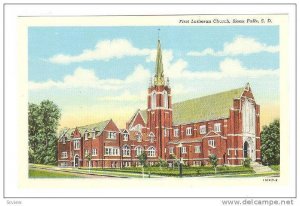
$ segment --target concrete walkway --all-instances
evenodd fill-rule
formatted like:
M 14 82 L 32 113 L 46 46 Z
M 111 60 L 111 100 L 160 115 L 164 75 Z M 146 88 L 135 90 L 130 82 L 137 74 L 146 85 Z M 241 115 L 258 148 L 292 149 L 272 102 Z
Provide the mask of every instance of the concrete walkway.
M 30 169 L 39 170 L 52 171 L 57 173 L 66 174 L 73 174 L 80 177 L 89 178 L 101 178 L 106 177 L 123 178 L 128 178 L 124 176 L 111 175 L 109 174 L 101 174 L 93 172 L 91 172 L 83 170 L 82 171 L 78 169 L 68 168 L 51 167 L 47 167 L 37 166 L 32 165 L 29 167 Z
M 44 168 L 30 168 L 31 170 L 36 171 L 45 171 L 52 172 L 52 171 L 56 174 L 69 175 L 71 174 L 76 177 L 85 178 L 99 178 L 100 176 L 85 174 L 76 173 L 72 173 L 67 171 L 63 171 L 55 170 L 55 173 L 54 170 L 51 170 L 47 168 L 48 169 Z M 39 177 L 32 177 L 35 178 L 41 178 Z M 102 176 L 103 178 L 106 176 Z M 53 177 L 48 177 L 51 178 Z
M 270 167 L 266 166 L 263 165 L 257 162 L 251 162 L 250 165 L 253 169 L 256 174 L 260 174 L 274 172 Z
M 36 165 L 30 164 L 29 167 L 31 169 L 38 169 L 56 172 L 63 172 L 71 174 L 76 174 L 88 177 L 104 177 L 123 178 L 131 178 L 129 177 L 136 178 L 143 178 L 143 175 L 140 173 L 131 173 L 120 171 L 116 171 L 94 170 L 89 170 L 88 168 L 84 169 L 73 168 L 73 167 L 64 168 L 53 166 Z M 155 175 L 151 174 L 150 177 L 151 178 L 160 178 L 165 176 L 163 176 Z M 149 178 L 148 173 L 144 173 L 144 178 Z

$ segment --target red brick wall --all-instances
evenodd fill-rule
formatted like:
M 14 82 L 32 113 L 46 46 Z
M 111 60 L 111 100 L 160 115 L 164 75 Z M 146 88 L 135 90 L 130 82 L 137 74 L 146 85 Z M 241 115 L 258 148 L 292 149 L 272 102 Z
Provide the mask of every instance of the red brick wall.
M 58 154 L 57 153 L 58 161 L 58 165 L 61 165 L 62 162 L 66 162 L 64 163 L 68 164 L 64 166 L 72 166 L 70 162 L 72 158 L 70 157 L 71 151 L 71 145 L 70 147 L 71 141 L 67 140 L 63 144 L 62 140 L 61 138 L 58 142 L 58 146 L 57 150 Z M 62 158 L 62 152 L 67 152 L 67 158 Z
M 250 90 L 244 92 L 241 99 L 234 99 L 232 102 L 232 108 L 228 108 L 229 118 L 199 122 L 182 125 L 172 126 L 172 110 L 162 108 L 151 110 L 151 96 L 148 96 L 148 121 L 146 125 L 139 112 L 133 120 L 132 126 L 139 124 L 146 127 L 141 130 L 142 142 L 137 142 L 136 136 L 138 131 L 128 131 L 130 135 L 128 141 L 123 141 L 123 135 L 119 130 L 113 121 L 110 121 L 102 133 L 97 135 L 95 139 L 91 139 L 85 140 L 81 138 L 82 149 L 77 151 L 73 151 L 73 142 L 66 142 L 66 144 L 58 143 L 58 157 L 60 157 L 62 151 L 71 150 L 75 154 L 79 155 L 80 159 L 84 159 L 83 151 L 87 148 L 91 154 L 91 148 L 97 148 L 97 155 L 92 157 L 92 166 L 97 167 L 121 167 L 121 162 L 128 163 L 133 166 L 138 164 L 135 148 L 140 145 L 146 150 L 151 146 L 156 147 L 156 157 L 148 157 L 148 162 L 157 162 L 159 156 L 170 161 L 169 147 L 174 147 L 174 153 L 179 159 L 180 155 L 178 145 L 169 142 L 172 141 L 182 141 L 184 147 L 186 147 L 187 153 L 181 155 L 186 164 L 191 165 L 195 163 L 208 164 L 209 153 L 216 154 L 219 160 L 218 164 L 241 164 L 243 157 L 242 117 L 241 107 L 244 97 L 253 98 L 253 95 Z M 255 104 L 256 112 L 256 137 L 257 161 L 260 161 L 260 109 L 259 105 Z M 120 151 L 120 155 L 114 156 L 109 156 L 103 155 L 105 146 L 111 146 L 118 147 Z M 155 86 L 148 89 L 149 95 L 154 90 L 161 92 L 165 90 L 170 94 L 170 88 L 162 86 Z M 131 149 L 129 158 L 122 155 L 122 149 L 124 145 L 128 145 Z M 163 107 L 162 94 L 157 94 L 156 102 L 158 107 Z M 117 139 L 107 139 L 108 131 L 113 131 L 117 132 Z M 221 132 L 214 133 L 214 124 L 221 123 Z M 200 125 L 206 125 L 206 134 L 200 134 Z M 186 134 L 186 127 L 192 127 L 192 132 L 191 136 Z M 208 145 L 208 140 L 215 140 L 215 148 Z M 151 131 L 155 136 L 154 141 L 150 142 L 149 135 Z M 174 137 L 174 129 L 179 128 L 179 137 Z M 201 153 L 195 153 L 195 146 L 201 146 Z M 74 131 L 74 137 L 80 137 L 84 135 Z M 73 160 L 68 152 L 68 160 L 71 166 Z M 164 128 L 169 128 L 167 136 L 164 135 Z M 171 96 L 169 96 L 169 106 L 171 106 Z M 86 160 L 84 160 L 82 165 L 86 166 Z
M 149 132 L 153 132 L 155 136 L 156 142 L 157 153 L 159 157 L 165 159 L 166 152 L 166 145 L 170 138 L 172 131 L 172 120 L 171 101 L 171 97 L 172 96 L 168 96 L 168 105 L 169 109 L 164 109 L 163 106 L 163 91 L 165 91 L 170 95 L 171 93 L 171 89 L 167 86 L 153 86 L 148 89 L 148 110 L 147 114 L 148 118 L 147 127 L 149 128 Z M 151 100 L 151 95 L 154 90 L 156 93 L 156 107 L 160 107 L 158 108 L 152 109 L 151 106 L 152 105 Z M 168 129 L 167 130 L 167 135 L 165 136 L 164 128 Z

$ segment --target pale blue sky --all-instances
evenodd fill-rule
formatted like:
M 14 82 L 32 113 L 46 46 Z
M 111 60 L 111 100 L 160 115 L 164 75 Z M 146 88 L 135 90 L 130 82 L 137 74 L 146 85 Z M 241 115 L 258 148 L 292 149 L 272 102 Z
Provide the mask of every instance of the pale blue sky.
M 53 64 L 44 60 L 54 55 L 60 53 L 72 55 L 80 54 L 85 49 L 93 49 L 96 44 L 101 40 L 126 39 L 132 43 L 136 48 L 156 48 L 157 34 L 157 27 L 30 27 L 29 32 L 29 80 L 36 81 L 42 81 L 50 79 L 57 80 L 62 80 L 64 75 L 68 74 L 78 66 L 82 66 L 96 68 L 105 68 L 104 74 L 100 70 L 96 70 L 96 73 L 105 77 L 116 77 L 123 78 L 132 71 L 133 66 L 137 64 L 143 63 L 144 58 L 142 57 L 115 59 L 112 61 L 95 61 L 75 63 L 66 65 Z M 217 50 L 222 48 L 225 42 L 230 42 L 237 36 L 253 37 L 259 41 L 268 45 L 278 45 L 279 41 L 278 26 L 251 26 L 247 27 L 243 26 L 236 26 L 232 27 L 161 27 L 160 38 L 164 49 L 173 49 L 175 58 L 184 58 L 189 62 L 191 70 L 212 70 L 217 69 L 218 64 L 224 57 L 202 57 L 200 62 L 197 58 L 186 56 L 186 53 L 192 50 L 202 50 L 206 48 L 213 48 Z M 239 57 L 246 66 L 258 67 L 267 69 L 278 68 L 279 64 L 278 53 L 272 54 L 265 52 Z M 116 67 L 122 67 L 122 72 L 116 72 Z M 154 66 L 154 62 L 150 62 L 149 67 Z
M 146 108 L 146 90 L 154 70 L 154 56 L 157 43 L 157 27 L 30 27 L 28 32 L 29 74 L 29 102 L 38 102 L 44 99 L 50 99 L 57 103 L 62 110 L 63 114 L 67 116 L 76 110 L 87 108 L 101 113 L 101 115 L 113 117 L 124 108 L 131 112 L 138 108 Z M 249 81 L 254 91 L 257 102 L 263 104 L 279 102 L 279 28 L 275 26 L 240 26 L 206 27 L 202 26 L 196 27 L 168 27 L 160 27 L 160 38 L 163 50 L 165 72 L 170 78 L 174 102 L 243 86 Z

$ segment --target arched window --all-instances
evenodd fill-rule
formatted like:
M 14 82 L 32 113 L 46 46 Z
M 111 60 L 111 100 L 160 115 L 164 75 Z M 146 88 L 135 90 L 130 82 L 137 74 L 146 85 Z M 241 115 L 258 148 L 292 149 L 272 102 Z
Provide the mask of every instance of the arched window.
M 168 93 L 165 91 L 164 90 L 163 97 L 163 102 L 164 108 L 168 108 Z
M 154 109 L 156 108 L 156 95 L 155 90 L 152 94 L 151 101 L 152 105 L 151 103 L 151 108 Z
M 151 157 L 155 157 L 156 155 L 155 148 L 152 146 L 148 148 L 148 156 Z
M 137 142 L 142 142 L 142 135 L 141 134 L 137 134 L 136 138 Z
M 149 135 L 150 141 L 150 143 L 153 143 L 154 141 L 154 135 L 152 131 Z
M 128 145 L 124 145 L 122 150 L 123 152 L 123 156 L 130 156 L 130 147 Z
M 128 141 L 129 137 L 129 134 L 126 132 L 124 132 L 123 135 L 123 141 Z
M 74 150 L 79 150 L 80 148 L 80 141 L 77 139 L 76 138 L 73 142 L 74 148 Z
M 135 148 L 136 152 L 136 156 L 138 156 L 142 154 L 143 148 L 142 146 L 138 146 Z
M 248 133 L 255 134 L 255 122 L 256 124 L 255 117 L 255 106 L 250 101 L 246 99 L 243 104 L 242 112 L 243 126 L 243 131 L 244 133 Z

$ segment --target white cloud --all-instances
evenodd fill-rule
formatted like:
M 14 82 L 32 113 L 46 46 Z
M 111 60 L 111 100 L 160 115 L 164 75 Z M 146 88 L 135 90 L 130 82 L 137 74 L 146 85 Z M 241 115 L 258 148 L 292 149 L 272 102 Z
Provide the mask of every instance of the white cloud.
M 114 58 L 120 58 L 132 56 L 146 56 L 146 62 L 156 62 L 157 49 L 153 49 L 143 48 L 142 49 L 134 47 L 128 40 L 124 39 L 115 39 L 113 40 L 106 40 L 98 42 L 93 50 L 84 50 L 81 54 L 77 55 L 58 54 L 53 56 L 48 59 L 51 63 L 62 64 L 68 64 L 78 62 L 91 61 L 96 60 L 100 60 L 107 61 Z M 173 50 L 163 50 L 163 62 L 170 62 L 173 58 Z
M 149 71 L 145 69 L 142 65 L 137 65 L 134 70 L 133 73 L 127 76 L 124 83 L 130 84 L 128 83 L 144 82 L 149 80 L 151 75 Z
M 76 55 L 58 54 L 49 58 L 49 61 L 52 63 L 63 64 L 67 64 L 77 62 L 100 60 L 107 61 L 113 58 L 121 58 L 127 56 L 147 56 L 149 55 L 154 51 L 150 49 L 140 49 L 133 46 L 128 40 L 124 39 L 115 39 L 113 40 L 107 40 L 101 41 L 96 44 L 95 48 L 91 50 L 89 49 L 85 50 L 80 54 Z
M 186 54 L 189 56 L 206 56 L 210 55 L 213 56 L 217 56 L 217 53 L 219 52 L 215 52 L 212 48 L 208 48 L 204 49 L 204 50 L 200 52 L 196 51 L 191 51 Z
M 169 63 L 169 67 L 165 68 L 165 76 L 170 77 L 170 85 L 172 89 L 173 98 L 173 102 L 181 101 L 199 96 L 207 95 L 213 93 L 224 90 L 229 89 L 240 87 L 246 83 L 246 82 L 250 82 L 252 86 L 252 84 L 257 85 L 271 81 L 273 85 L 273 83 L 278 81 L 279 73 L 279 69 L 250 68 L 246 67 L 239 60 L 230 58 L 226 58 L 220 62 L 218 68 L 211 70 L 200 70 L 199 68 L 196 70 L 191 70 L 187 62 L 183 59 L 179 59 L 175 61 Z
M 166 70 L 166 76 L 170 77 L 171 81 L 173 79 L 177 81 L 178 79 L 187 80 L 212 79 L 212 80 L 216 79 L 227 78 L 240 78 L 244 77 L 251 78 L 258 78 L 268 76 L 279 76 L 279 69 L 270 69 L 252 68 L 248 68 L 244 67 L 240 61 L 236 59 L 227 58 L 221 62 L 217 71 L 192 71 L 188 69 L 188 63 L 182 59 L 180 59 L 170 65 Z
M 274 70 L 270 69 L 262 69 L 252 68 L 250 69 L 243 66 L 242 65 L 240 61 L 235 59 L 230 59 L 228 58 L 226 59 L 220 63 L 220 73 L 222 74 L 221 76 L 225 78 L 227 77 L 234 78 L 245 77 L 252 78 L 256 78 L 270 76 L 278 76 L 279 74 L 279 70 L 277 69 Z
M 165 67 L 165 72 L 166 76 L 170 77 L 171 78 L 181 78 L 181 75 L 186 71 L 187 71 L 186 69 L 188 65 L 188 63 L 182 59 L 180 59 L 178 60 L 173 63 L 168 62 L 167 65 L 169 65 Z
M 241 36 L 237 36 L 232 42 L 226 42 L 223 47 L 223 51 L 215 51 L 215 50 L 211 48 L 207 48 L 202 51 L 192 51 L 187 53 L 187 55 L 192 56 L 209 56 L 207 55 L 214 56 L 229 56 L 246 55 L 263 52 L 275 53 L 279 51 L 279 47 L 278 45 L 274 46 L 270 46 L 260 42 L 253 38 Z
M 106 90 L 116 90 L 120 89 L 125 88 L 133 84 L 133 85 L 142 82 L 147 82 L 150 77 L 150 72 L 140 65 L 135 67 L 135 68 L 132 74 L 128 75 L 124 80 L 120 79 L 101 79 L 97 77 L 94 71 L 90 69 L 77 68 L 72 75 L 68 75 L 64 77 L 63 81 L 57 81 L 49 80 L 45 82 L 35 82 L 29 81 L 29 90 L 40 90 L 54 88 L 64 89 L 69 88 L 90 88 Z
M 55 88 L 63 89 L 72 88 L 97 88 L 101 87 L 103 88 L 108 87 L 104 84 L 106 83 L 110 83 L 110 88 L 108 89 L 113 89 L 117 87 L 120 82 L 116 81 L 115 80 L 112 85 L 111 83 L 113 82 L 109 82 L 109 80 L 103 80 L 98 78 L 93 70 L 85 69 L 81 68 L 77 68 L 72 75 L 69 75 L 65 76 L 63 81 L 57 81 L 49 80 L 45 82 L 29 82 L 29 89 L 32 90 L 39 90 Z

